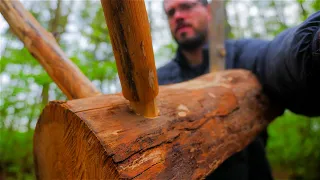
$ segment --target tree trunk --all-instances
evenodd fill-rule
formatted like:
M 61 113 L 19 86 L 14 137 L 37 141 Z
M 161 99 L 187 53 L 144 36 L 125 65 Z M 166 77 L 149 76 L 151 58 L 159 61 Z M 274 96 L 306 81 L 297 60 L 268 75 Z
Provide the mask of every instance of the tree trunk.
M 129 109 L 129 102 L 120 95 L 106 95 L 64 102 L 58 101 L 51 102 L 44 110 L 39 120 L 35 131 L 34 142 L 34 152 L 37 177 L 41 179 L 115 179 L 119 178 L 156 179 L 201 179 L 210 173 L 231 155 L 243 149 L 279 114 L 276 108 L 270 109 L 269 102 L 262 93 L 261 87 L 255 77 L 247 71 L 241 70 L 231 70 L 221 72 L 211 73 L 191 81 L 173 85 L 160 87 L 159 95 L 156 102 L 160 110 L 160 117 L 149 119 L 136 115 Z

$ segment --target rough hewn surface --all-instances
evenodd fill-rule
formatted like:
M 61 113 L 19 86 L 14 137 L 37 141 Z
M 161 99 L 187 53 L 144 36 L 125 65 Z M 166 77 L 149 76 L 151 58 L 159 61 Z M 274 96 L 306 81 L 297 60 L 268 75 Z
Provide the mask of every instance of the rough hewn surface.
M 36 128 L 34 143 L 37 170 L 38 176 L 44 179 L 51 177 L 64 179 L 69 178 L 91 177 L 97 178 L 176 179 L 199 179 L 204 177 L 215 169 L 227 158 L 234 153 L 244 148 L 277 114 L 269 109 L 268 101 L 261 93 L 261 88 L 254 76 L 247 71 L 233 70 L 206 75 L 196 80 L 174 85 L 161 87 L 157 103 L 160 110 L 160 117 L 149 119 L 136 115 L 130 111 L 127 101 L 120 95 L 107 95 L 64 102 L 53 102 L 46 107 L 40 118 Z

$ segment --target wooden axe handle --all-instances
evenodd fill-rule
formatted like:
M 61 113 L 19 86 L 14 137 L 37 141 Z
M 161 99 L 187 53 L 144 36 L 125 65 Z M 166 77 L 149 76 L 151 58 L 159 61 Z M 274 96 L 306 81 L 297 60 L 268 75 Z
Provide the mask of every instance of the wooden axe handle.
M 18 0 L 11 1 L 3 0 L 0 3 L 0 12 L 9 24 L 12 31 L 24 44 L 31 54 L 44 68 L 52 79 L 69 99 L 75 99 L 95 96 L 101 94 L 90 81 L 71 60 L 69 60 L 64 52 L 60 48 L 52 34 L 46 31 L 37 21 L 23 6 Z
M 114 54 L 120 79 L 124 97 L 130 101 L 131 106 L 135 111 L 138 114 L 148 117 L 156 117 L 158 114 L 158 110 L 155 103 L 155 98 L 158 93 L 158 83 L 154 59 L 154 55 L 152 47 L 152 42 L 149 23 L 144 0 L 101 0 L 112 44 Z

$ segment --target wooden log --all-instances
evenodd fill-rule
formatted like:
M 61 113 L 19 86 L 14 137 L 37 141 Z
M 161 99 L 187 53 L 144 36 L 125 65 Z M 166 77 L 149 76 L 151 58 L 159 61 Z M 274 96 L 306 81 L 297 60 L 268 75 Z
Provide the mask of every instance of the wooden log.
M 23 6 L 18 0 L 11 1 L 5 0 L 0 0 L 0 12 L 9 24 L 12 31 L 24 44 L 34 58 L 41 64 L 52 79 L 69 99 L 74 99 L 99 95 L 100 92 L 80 70 L 80 69 L 69 60 L 64 52 L 60 48 L 52 34 L 46 31 L 28 11 Z
M 158 110 L 156 106 L 155 99 L 158 93 L 158 83 L 152 46 L 151 32 L 145 5 L 143 0 L 136 0 L 132 1 L 122 0 L 101 0 L 112 44 L 114 54 L 116 61 L 119 77 L 121 82 L 122 90 L 124 97 L 130 101 L 131 106 L 137 114 L 140 114 L 146 117 L 156 117 L 158 114 Z
M 241 70 L 230 70 L 209 74 L 188 82 L 160 87 L 159 97 L 157 101 L 160 111 L 160 116 L 153 119 L 148 119 L 141 116 L 137 116 L 128 109 L 128 103 L 121 95 L 106 95 L 64 102 L 60 101 L 51 102 L 44 110 L 36 127 L 34 139 L 34 153 L 36 168 L 37 179 L 117 179 L 121 178 L 130 179 L 200 179 L 205 177 L 215 169 L 232 154 L 241 150 L 251 142 L 279 113 L 276 108 L 270 105 L 268 100 L 262 93 L 261 87 L 254 75 L 247 71 Z

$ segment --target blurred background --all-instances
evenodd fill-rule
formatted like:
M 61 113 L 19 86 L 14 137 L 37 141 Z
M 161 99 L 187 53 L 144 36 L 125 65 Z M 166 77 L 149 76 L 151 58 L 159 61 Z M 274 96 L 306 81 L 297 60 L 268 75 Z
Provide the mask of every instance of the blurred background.
M 0 179 L 35 179 L 33 165 L 32 144 L 33 132 L 38 118 L 45 105 L 52 100 L 66 100 L 66 98 L 52 81 L 40 65 L 28 52 L 23 45 L 12 33 L 2 15 L 0 15 L 0 110 Z M 44 1 L 22 0 L 23 4 L 46 29 L 54 34 L 61 47 L 71 59 L 82 71 L 103 93 L 108 94 L 121 91 L 111 45 L 101 6 L 100 1 L 78 0 L 56 0 Z M 268 131 L 270 136 L 267 147 L 267 154 L 273 169 L 275 179 L 320 179 L 320 117 L 311 118 L 297 115 L 287 111 L 269 126 Z M 261 1 L 243 0 L 227 0 L 226 10 L 227 14 L 227 31 L 228 37 L 233 39 L 246 38 L 252 38 L 271 39 L 285 29 L 299 24 L 311 14 L 320 9 L 320 0 L 265 0 Z M 162 8 L 162 0 L 145 0 L 151 26 L 155 58 L 157 67 L 162 66 L 172 58 L 177 47 L 170 34 L 164 12 Z

